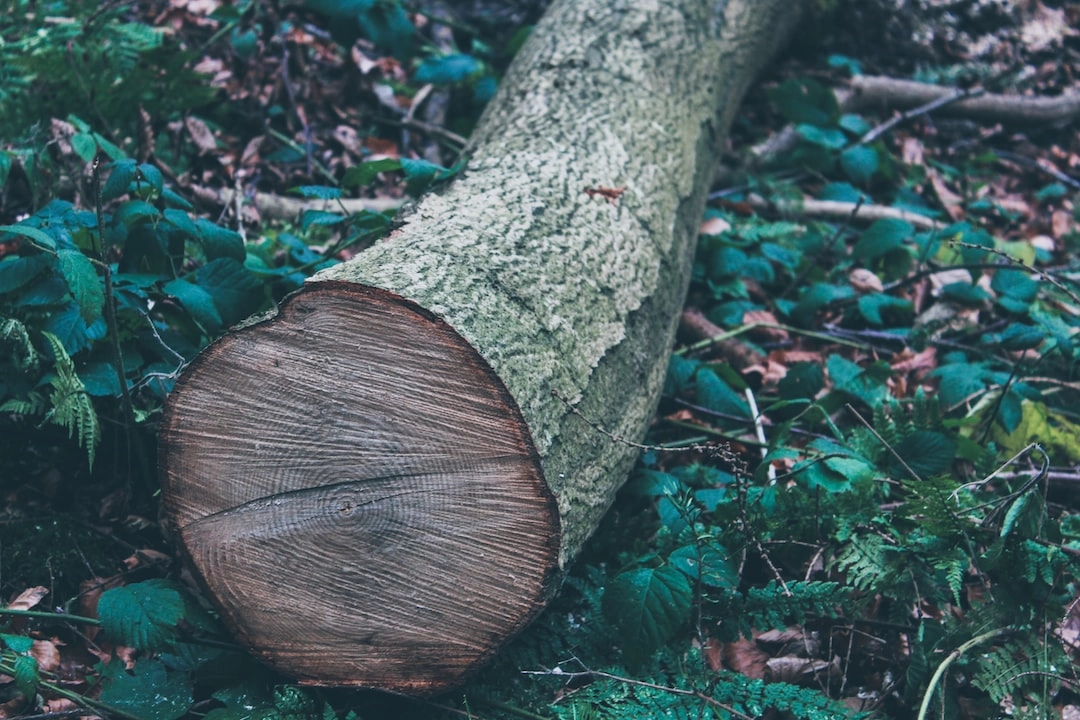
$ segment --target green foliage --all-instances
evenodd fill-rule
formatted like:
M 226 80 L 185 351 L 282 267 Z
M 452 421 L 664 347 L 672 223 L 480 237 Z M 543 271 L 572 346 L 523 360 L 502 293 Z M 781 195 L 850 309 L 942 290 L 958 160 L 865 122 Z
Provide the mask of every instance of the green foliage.
M 167 41 L 165 30 L 132 19 L 123 4 L 104 4 L 80 0 L 49 3 L 48 12 L 34 11 L 34 6 L 19 2 L 0 16 L 0 102 L 6 110 L 0 117 L 0 138 L 20 138 L 31 124 L 45 118 L 63 118 L 72 113 L 84 114 L 103 124 L 106 130 L 132 132 L 140 105 L 168 114 L 196 107 L 209 101 L 214 93 L 185 63 L 189 57 Z
M 185 606 L 179 590 L 170 583 L 160 580 L 150 580 L 142 583 L 107 590 L 100 598 L 98 604 L 98 614 L 105 632 L 114 640 L 128 646 L 149 650 L 161 650 L 174 639 L 176 627 L 185 614 Z

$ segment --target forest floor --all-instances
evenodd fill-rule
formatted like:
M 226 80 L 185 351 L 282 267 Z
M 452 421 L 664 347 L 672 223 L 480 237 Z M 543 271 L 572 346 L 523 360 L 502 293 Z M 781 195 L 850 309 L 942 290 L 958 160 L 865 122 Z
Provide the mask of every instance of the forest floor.
M 839 716 L 867 711 L 885 717 L 1080 717 L 1080 415 L 1077 411 L 1080 310 L 1080 3 L 908 2 L 900 14 L 875 2 L 852 2 L 808 30 L 752 90 L 737 121 L 702 224 L 695 276 L 662 402 L 640 466 L 550 610 L 468 686 L 446 697 L 421 701 L 364 693 L 297 689 L 242 656 L 203 608 L 158 527 L 152 437 L 163 398 L 187 358 L 235 319 L 189 288 L 198 286 L 215 301 L 234 288 L 198 271 L 241 247 L 248 311 L 280 298 L 314 270 L 360 251 L 387 229 L 393 210 L 428 179 L 403 157 L 450 169 L 462 158 L 469 132 L 544 3 L 431 3 L 344 23 L 334 2 L 225 4 L 216 0 L 170 0 L 103 9 L 109 19 L 166 29 L 167 43 L 147 49 L 125 35 L 141 62 L 194 85 L 179 89 L 127 65 L 132 98 L 78 97 L 87 77 L 18 101 L 42 122 L 0 126 L 0 222 L 69 229 L 92 228 L 95 196 L 117 217 L 159 213 L 136 196 L 145 181 L 165 223 L 198 225 L 199 251 L 185 260 L 186 281 L 117 263 L 120 292 L 157 303 L 151 339 L 133 332 L 123 348 L 131 382 L 130 397 L 101 378 L 110 366 L 90 320 L 65 336 L 54 319 L 18 314 L 35 301 L 0 265 L 0 318 L 46 329 L 64 345 L 51 356 L 59 369 L 24 388 L 9 358 L 0 385 L 0 596 L 8 600 L 0 628 L 0 716 L 49 718 L 85 714 L 141 718 L 414 717 L 525 718 Z M 33 406 L 33 390 L 77 375 L 99 418 L 57 422 L 61 400 Z M 0 24 L 8 44 L 64 27 L 19 9 Z M 107 146 L 132 186 L 97 188 L 86 164 Z M 0 259 L 28 261 L 36 235 L 0 234 Z M 96 14 L 71 3 L 75 24 L 99 33 Z M 667 605 L 641 589 L 641 578 L 668 584 Z M 156 263 L 131 229 L 124 252 Z M 947 88 L 926 98 L 898 79 Z M 73 35 L 54 54 L 69 72 Z M 169 65 L 168 48 L 182 48 L 181 67 Z M 5 324 L 0 349 L 16 347 Z M 89 471 L 86 446 L 98 447 Z

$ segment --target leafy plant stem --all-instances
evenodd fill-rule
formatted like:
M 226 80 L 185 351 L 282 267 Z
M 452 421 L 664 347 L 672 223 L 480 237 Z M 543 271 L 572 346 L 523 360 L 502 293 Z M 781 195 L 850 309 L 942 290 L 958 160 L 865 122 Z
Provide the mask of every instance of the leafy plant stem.
M 925 720 L 931 703 L 937 687 L 952 663 L 961 657 L 969 650 L 990 639 L 1009 633 L 1009 628 L 999 628 L 979 635 L 967 641 L 950 653 L 942 663 L 938 666 L 930 680 L 926 690 L 916 720 Z
M 82 616 L 44 611 L 23 610 L 0 608 L 0 616 L 6 615 L 11 616 L 54 620 L 84 624 L 95 625 L 101 625 L 98 619 Z
M 134 456 L 139 476 L 147 477 L 151 474 L 140 443 L 134 440 L 134 430 L 136 423 L 134 408 L 126 379 L 122 348 L 120 343 L 111 268 L 105 256 L 104 223 L 103 204 L 101 194 L 100 171 L 100 152 L 92 163 L 92 174 L 95 208 L 97 219 L 96 249 L 98 257 L 92 259 L 101 270 L 104 282 L 104 312 L 112 354 L 112 363 L 116 373 L 121 393 L 121 407 L 124 418 L 125 428 L 124 434 L 129 457 Z
M 123 718 L 127 720 L 145 720 L 142 717 L 67 689 L 57 684 L 42 680 L 38 684 L 55 695 L 66 699 L 80 706 L 112 716 Z M 16 672 L 14 666 L 5 662 L 0 662 L 0 673 L 13 676 Z

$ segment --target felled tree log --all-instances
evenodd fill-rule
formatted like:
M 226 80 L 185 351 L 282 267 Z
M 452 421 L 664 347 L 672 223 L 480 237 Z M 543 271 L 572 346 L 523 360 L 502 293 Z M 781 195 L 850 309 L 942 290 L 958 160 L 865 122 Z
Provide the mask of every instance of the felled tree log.
M 791 0 L 668 1 L 566 0 L 552 7 L 519 54 L 474 133 L 471 159 L 460 177 L 423 199 L 387 241 L 315 277 L 274 314 L 235 329 L 200 354 L 180 380 L 164 414 L 160 454 L 166 523 L 229 628 L 264 661 L 303 682 L 426 693 L 454 686 L 529 622 L 557 589 L 564 570 L 596 526 L 631 467 L 636 451 L 593 431 L 558 396 L 622 438 L 641 439 L 656 405 L 691 266 L 695 236 L 716 158 L 744 90 L 798 17 Z

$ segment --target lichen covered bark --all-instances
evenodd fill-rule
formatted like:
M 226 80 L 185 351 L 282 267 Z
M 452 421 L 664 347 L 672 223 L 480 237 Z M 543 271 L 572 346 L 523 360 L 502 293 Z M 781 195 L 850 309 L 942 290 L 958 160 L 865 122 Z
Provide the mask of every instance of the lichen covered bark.
M 461 177 L 423 199 L 391 238 L 345 264 L 321 272 L 311 281 L 344 280 L 391 290 L 441 316 L 475 348 L 508 387 L 525 417 L 562 517 L 561 565 L 572 559 L 598 523 L 633 462 L 635 451 L 590 429 L 554 392 L 617 435 L 636 442 L 642 437 L 660 395 L 666 363 L 688 281 L 696 229 L 715 161 L 738 102 L 755 71 L 783 38 L 797 14 L 797 2 L 670 0 L 579 2 L 572 0 L 553 5 L 517 58 L 473 136 L 471 159 Z M 586 190 L 602 188 L 623 190 L 616 200 Z

